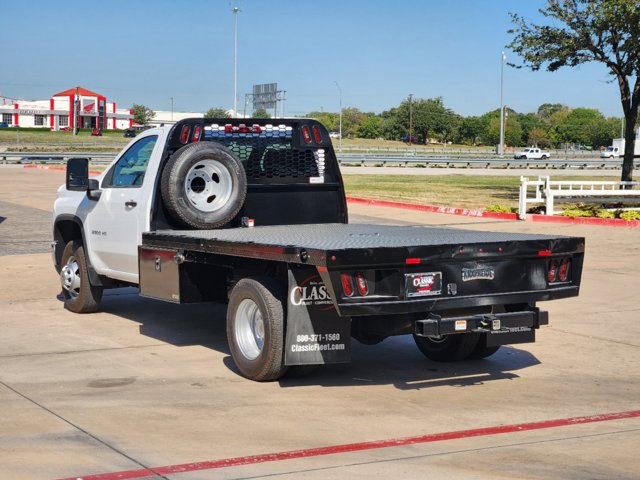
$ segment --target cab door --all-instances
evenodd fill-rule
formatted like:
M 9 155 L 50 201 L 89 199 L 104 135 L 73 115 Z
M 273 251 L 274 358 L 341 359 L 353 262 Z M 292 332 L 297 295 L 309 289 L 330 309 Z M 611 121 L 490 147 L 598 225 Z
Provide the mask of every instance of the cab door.
M 148 134 L 141 137 L 127 149 L 103 177 L 101 184 L 101 196 L 85 220 L 85 232 L 91 263 L 97 271 L 110 277 L 134 283 L 138 283 L 138 268 L 137 249 L 141 241 L 141 234 L 149 228 L 150 209 L 155 181 L 154 175 L 147 175 L 148 166 L 155 165 L 151 172 L 156 172 L 162 153 L 158 134 Z

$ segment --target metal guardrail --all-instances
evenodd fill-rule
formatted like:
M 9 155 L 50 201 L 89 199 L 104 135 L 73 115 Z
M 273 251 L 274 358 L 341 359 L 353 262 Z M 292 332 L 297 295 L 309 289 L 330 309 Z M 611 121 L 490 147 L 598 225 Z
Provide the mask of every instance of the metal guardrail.
M 621 168 L 622 160 L 615 160 L 595 158 L 565 159 L 524 160 L 509 158 L 460 158 L 417 155 L 381 155 L 359 154 L 338 153 L 337 157 L 340 164 L 374 165 L 385 166 L 389 165 L 437 167 L 460 168 L 550 168 L 562 169 L 571 168 L 595 168 L 600 169 L 609 168 L 613 169 Z M 633 163 L 635 168 L 640 167 L 640 158 Z
M 34 163 L 38 162 L 53 163 L 63 163 L 72 158 L 89 158 L 92 163 L 96 164 L 105 163 L 109 163 L 116 157 L 116 153 L 100 152 L 0 152 L 0 163 Z
M 541 168 L 564 169 L 574 168 L 587 169 L 614 169 L 621 168 L 622 159 L 578 158 L 554 158 L 542 160 L 518 160 L 510 158 L 482 158 L 448 157 L 425 155 L 399 154 L 374 154 L 336 153 L 339 164 L 354 164 L 362 166 L 370 165 L 416 167 L 453 168 Z M 5 152 L 0 152 L 0 163 L 64 163 L 70 158 L 89 158 L 94 165 L 108 164 L 116 157 L 117 153 L 111 152 Z M 640 159 L 635 159 L 633 168 L 640 168 Z
M 552 181 L 549 176 L 539 176 L 537 180 L 530 180 L 522 175 L 519 193 L 519 202 L 518 215 L 521 220 L 526 218 L 527 204 L 545 204 L 545 215 L 553 215 L 557 213 L 554 209 L 554 201 L 577 202 L 600 202 L 623 201 L 635 198 L 640 200 L 640 189 L 634 189 L 640 186 L 640 182 L 628 181 Z

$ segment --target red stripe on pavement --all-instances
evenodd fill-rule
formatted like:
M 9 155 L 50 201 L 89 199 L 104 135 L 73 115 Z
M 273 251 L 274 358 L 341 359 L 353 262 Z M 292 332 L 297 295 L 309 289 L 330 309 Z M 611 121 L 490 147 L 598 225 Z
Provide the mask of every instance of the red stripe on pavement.
M 427 435 L 339 445 L 308 449 L 282 452 L 184 464 L 100 474 L 94 475 L 70 477 L 62 480 L 119 480 L 134 479 L 152 476 L 192 472 L 230 467 L 328 455 L 402 446 L 468 438 L 545 429 L 627 419 L 640 417 L 640 410 L 544 421 L 458 431 L 439 433 Z
M 483 210 L 425 205 L 382 200 L 376 200 L 354 197 L 347 197 L 348 202 L 368 205 L 373 206 L 378 206 L 398 208 L 436 213 L 450 214 L 484 218 L 492 218 L 510 220 L 517 220 L 517 214 L 511 213 L 487 212 Z
M 509 220 L 517 220 L 518 216 L 514 213 L 509 213 L 487 212 L 483 210 L 423 205 L 399 202 L 380 200 L 375 200 L 353 197 L 347 197 L 347 202 L 375 206 L 398 208 L 436 213 L 457 215 L 481 218 L 491 218 Z M 580 217 L 576 218 L 561 216 L 551 216 L 535 214 L 527 214 L 527 218 L 534 222 L 542 222 L 564 224 L 575 224 L 605 226 L 628 227 L 640 227 L 640 220 L 635 220 L 611 219 L 588 217 Z

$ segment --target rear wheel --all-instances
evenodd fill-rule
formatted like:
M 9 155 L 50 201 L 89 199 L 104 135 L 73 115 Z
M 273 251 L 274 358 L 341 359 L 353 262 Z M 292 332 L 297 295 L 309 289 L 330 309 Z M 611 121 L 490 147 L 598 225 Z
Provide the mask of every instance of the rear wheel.
M 64 300 L 64 306 L 69 310 L 76 313 L 89 313 L 97 311 L 99 304 L 101 300 L 103 291 L 102 287 L 94 286 L 90 284 L 86 257 L 82 243 L 76 239 L 67 243 L 62 255 L 61 262 L 60 278 Z
M 247 378 L 258 381 L 265 381 L 278 379 L 288 370 L 284 364 L 284 304 L 286 296 L 281 285 L 269 278 L 241 279 L 231 291 L 227 314 L 227 338 L 232 357 L 240 373 Z
M 464 360 L 470 357 L 478 344 L 479 338 L 479 334 L 475 333 L 468 333 L 464 334 L 447 335 L 428 337 L 423 337 L 414 335 L 414 339 L 420 351 L 429 359 L 440 362 L 448 362 Z

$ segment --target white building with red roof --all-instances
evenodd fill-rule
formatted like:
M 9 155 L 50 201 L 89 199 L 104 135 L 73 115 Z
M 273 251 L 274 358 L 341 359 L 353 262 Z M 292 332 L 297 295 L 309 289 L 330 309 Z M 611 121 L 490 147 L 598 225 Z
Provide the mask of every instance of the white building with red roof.
M 75 87 L 55 94 L 48 100 L 35 100 L 31 101 L 15 100 L 9 103 L 5 98 L 0 104 L 0 123 L 25 128 L 48 128 L 52 130 L 60 130 L 74 127 L 90 129 L 125 129 L 133 126 L 133 116 L 130 109 L 118 109 L 115 102 L 109 102 L 105 96 L 81 87 Z

